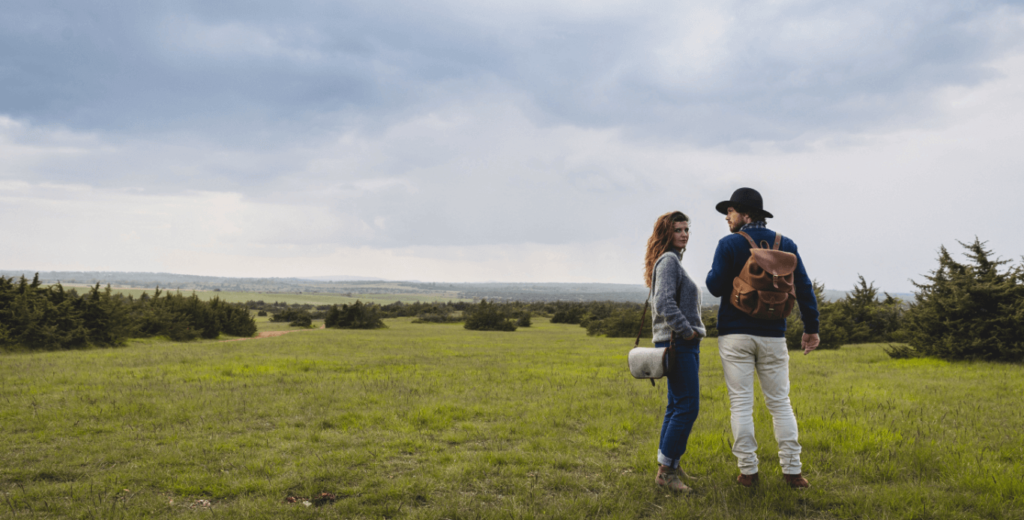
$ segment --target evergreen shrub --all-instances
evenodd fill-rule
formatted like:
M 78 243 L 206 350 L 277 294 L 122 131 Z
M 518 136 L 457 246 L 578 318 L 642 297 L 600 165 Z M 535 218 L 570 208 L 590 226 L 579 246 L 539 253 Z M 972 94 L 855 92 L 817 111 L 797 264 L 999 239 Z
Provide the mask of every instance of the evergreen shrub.
M 837 315 L 835 304 L 824 299 L 824 284 L 813 281 L 813 288 L 817 301 L 819 316 L 819 335 L 820 341 L 818 349 L 837 349 L 848 342 L 849 335 L 841 316 Z M 800 350 L 802 346 L 802 338 L 804 331 L 804 327 L 799 306 L 794 306 L 793 312 L 787 319 L 787 327 L 785 335 L 788 350 Z
M 37 274 L 30 283 L 22 276 L 19 282 L 0 276 L 0 350 L 55 350 L 79 348 L 117 346 L 123 344 L 126 338 L 164 335 L 176 341 L 185 341 L 200 338 L 216 338 L 222 333 L 238 336 L 252 336 L 256 331 L 255 322 L 244 306 L 226 303 L 216 298 L 204 302 L 194 295 L 187 297 L 179 293 L 162 295 L 158 287 L 151 298 L 147 292 L 137 299 L 113 294 L 109 286 L 102 290 L 98 283 L 82 296 L 73 289 L 66 291 L 60 283 L 42 288 Z
M 354 304 L 341 306 L 333 305 L 327 312 L 325 319 L 325 327 L 330 328 L 363 329 L 372 329 L 387 328 L 380 317 L 378 307 L 372 304 L 364 304 L 357 300 Z
M 593 319 L 588 321 L 586 328 L 588 335 L 604 335 L 609 338 L 626 337 L 636 337 L 639 325 L 641 332 L 641 337 L 652 338 L 652 331 L 650 313 L 648 312 L 642 324 L 640 324 L 641 314 L 643 307 L 634 305 L 626 308 L 619 308 L 603 319 Z
M 516 331 L 517 325 L 508 318 L 500 307 L 483 299 L 480 303 L 465 311 L 465 323 L 464 328 L 471 330 L 500 331 Z
M 715 305 L 702 307 L 701 312 L 701 318 L 706 330 L 706 337 L 713 338 L 718 337 L 717 320 L 720 305 L 716 304 Z
M 453 314 L 443 313 L 431 313 L 427 313 L 419 314 L 411 323 L 452 323 L 462 321 L 462 318 Z
M 549 321 L 552 323 L 580 324 L 584 317 L 585 313 L 583 306 L 579 304 L 572 304 L 556 310 Z
M 86 296 L 79 296 L 74 289 L 67 291 L 59 284 L 49 287 L 42 287 L 37 274 L 30 283 L 23 276 L 16 284 L 13 278 L 0 277 L 0 348 L 7 350 L 55 350 L 81 348 L 92 346 L 119 346 L 129 334 L 130 329 L 125 322 L 123 306 L 111 295 L 110 289 L 100 290 L 99 284 L 91 288 Z
M 301 327 L 312 327 L 312 317 L 308 314 L 300 314 L 297 318 L 290 322 L 290 326 Z
M 516 320 L 517 327 L 524 327 L 529 328 L 532 324 L 531 319 L 531 315 L 528 311 L 520 315 Z
M 966 249 L 967 263 L 956 262 L 944 246 L 940 248 L 938 268 L 926 275 L 926 283 L 914 283 L 918 290 L 914 304 L 905 312 L 903 336 L 909 345 L 892 347 L 888 353 L 894 357 L 928 356 L 949 360 L 981 360 L 1015 362 L 1024 362 L 1024 268 L 1017 266 L 1002 269 L 1010 261 L 992 258 L 992 252 L 976 237 L 972 244 L 959 243 Z

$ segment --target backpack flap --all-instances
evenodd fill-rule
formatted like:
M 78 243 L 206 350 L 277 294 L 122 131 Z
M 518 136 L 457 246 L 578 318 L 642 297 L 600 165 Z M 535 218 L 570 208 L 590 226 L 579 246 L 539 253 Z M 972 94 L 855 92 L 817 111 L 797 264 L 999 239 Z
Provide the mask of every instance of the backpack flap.
M 797 258 L 795 254 L 783 251 L 757 248 L 749 250 L 755 258 L 756 263 L 767 272 L 781 277 L 793 274 L 798 264 Z
M 772 289 L 787 293 L 793 289 L 793 274 L 797 266 L 798 261 L 795 254 L 782 251 L 758 248 L 749 250 L 754 261 L 747 265 L 757 265 L 764 273 L 751 273 L 752 279 L 758 282 L 759 289 Z

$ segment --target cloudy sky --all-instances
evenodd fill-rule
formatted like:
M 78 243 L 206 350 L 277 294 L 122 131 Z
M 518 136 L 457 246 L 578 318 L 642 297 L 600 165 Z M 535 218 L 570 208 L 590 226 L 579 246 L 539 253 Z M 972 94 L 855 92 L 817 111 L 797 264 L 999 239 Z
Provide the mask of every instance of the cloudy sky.
M 1000 256 L 1020 262 L 1024 241 L 1014 209 L 1024 196 L 1024 4 L 981 0 L 688 2 L 598 0 L 232 1 L 5 0 L 0 16 L 0 269 L 142 271 L 225 276 L 359 276 L 434 281 L 589 282 L 641 283 L 643 248 L 656 216 L 677 208 L 692 216 L 694 233 L 684 264 L 701 283 L 726 225 L 713 206 L 743 185 L 759 189 L 775 217 L 769 224 L 798 243 L 810 274 L 833 289 L 849 289 L 859 273 L 888 291 L 905 292 L 936 264 L 936 249 L 980 237 Z

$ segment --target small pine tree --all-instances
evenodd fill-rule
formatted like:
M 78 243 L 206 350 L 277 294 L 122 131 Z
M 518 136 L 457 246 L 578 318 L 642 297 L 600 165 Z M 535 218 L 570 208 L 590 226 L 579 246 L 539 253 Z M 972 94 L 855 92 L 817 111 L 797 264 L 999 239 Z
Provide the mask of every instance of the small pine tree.
M 531 315 L 529 312 L 525 312 L 516 319 L 516 323 L 517 327 L 524 327 L 529 328 L 532 324 L 531 319 Z
M 853 344 L 870 342 L 879 335 L 872 327 L 875 312 L 878 306 L 877 297 L 879 292 L 874 286 L 873 282 L 869 284 L 862 275 L 858 275 L 859 280 L 857 285 L 844 297 L 834 303 L 833 315 L 836 321 L 842 324 L 845 330 L 846 344 Z
M 890 341 L 897 339 L 903 307 L 903 301 L 884 292 L 886 298 L 879 302 L 879 291 L 875 288 L 873 282 L 869 283 L 859 274 L 859 282 L 849 294 L 845 297 L 836 302 L 837 307 L 836 311 L 841 317 L 847 330 L 848 343 L 860 343 Z
M 307 327 L 307 328 L 312 326 L 312 320 L 311 316 L 307 313 L 303 313 L 297 317 L 294 321 L 290 322 L 290 326 L 299 327 Z
M 982 360 L 1019 362 L 1024 360 L 1024 270 L 1021 266 L 1000 269 L 1010 261 L 992 258 L 992 252 L 976 237 L 972 244 L 959 243 L 966 249 L 967 263 L 961 263 L 954 260 L 945 247 L 941 247 L 938 259 L 939 267 L 925 276 L 927 283 L 913 283 L 918 289 L 915 302 L 905 314 L 905 336 L 910 348 L 895 348 L 889 352 L 892 357 L 927 356 L 951 360 Z
M 216 297 L 209 301 L 209 305 L 212 310 L 217 316 L 223 333 L 235 336 L 250 337 L 256 333 L 257 329 L 254 319 L 245 306 L 236 304 L 227 303 Z

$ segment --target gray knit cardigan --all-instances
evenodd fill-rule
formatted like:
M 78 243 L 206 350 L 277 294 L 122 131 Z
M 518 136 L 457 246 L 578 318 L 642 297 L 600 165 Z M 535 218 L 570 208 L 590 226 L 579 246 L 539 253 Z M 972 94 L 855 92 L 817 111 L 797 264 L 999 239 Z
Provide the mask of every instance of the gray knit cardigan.
M 670 341 L 671 331 L 675 330 L 677 339 L 688 337 L 695 330 L 702 338 L 707 333 L 701 318 L 702 291 L 688 275 L 682 265 L 682 253 L 670 250 L 662 255 L 656 263 L 653 275 L 652 320 L 653 342 Z

